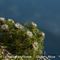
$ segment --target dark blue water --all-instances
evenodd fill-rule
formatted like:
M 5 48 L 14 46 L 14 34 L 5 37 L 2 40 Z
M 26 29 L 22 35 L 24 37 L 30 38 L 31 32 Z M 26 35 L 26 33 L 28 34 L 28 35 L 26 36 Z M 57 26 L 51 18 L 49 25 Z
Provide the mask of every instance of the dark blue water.
M 22 23 L 28 21 L 30 21 L 31 20 L 36 22 L 41 29 L 45 32 L 46 36 L 45 43 L 45 47 L 46 55 L 53 55 L 57 56 L 60 55 L 60 0 L 0 0 L 0 16 L 2 17 L 15 19 L 15 21 L 18 21 Z M 60 60 L 60 59 L 58 59 L 58 56 L 55 60 Z

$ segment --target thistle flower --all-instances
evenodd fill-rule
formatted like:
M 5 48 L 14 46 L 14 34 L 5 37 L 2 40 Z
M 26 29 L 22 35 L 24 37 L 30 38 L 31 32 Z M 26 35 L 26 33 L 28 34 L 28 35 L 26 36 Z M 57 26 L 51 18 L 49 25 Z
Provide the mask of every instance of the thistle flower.
M 14 20 L 12 19 L 8 19 L 8 21 L 14 23 Z
M 31 37 L 33 36 L 32 32 L 28 30 L 27 33 L 28 36 Z
M 34 50 L 38 50 L 38 42 L 34 42 L 32 45 L 34 49 Z
M 6 30 L 8 30 L 8 25 L 6 24 L 2 25 L 1 24 L 1 29 Z
M 37 27 L 37 24 L 33 22 L 31 24 L 35 27 Z
M 19 29 L 23 29 L 24 28 L 21 24 L 17 23 L 16 22 L 15 27 Z

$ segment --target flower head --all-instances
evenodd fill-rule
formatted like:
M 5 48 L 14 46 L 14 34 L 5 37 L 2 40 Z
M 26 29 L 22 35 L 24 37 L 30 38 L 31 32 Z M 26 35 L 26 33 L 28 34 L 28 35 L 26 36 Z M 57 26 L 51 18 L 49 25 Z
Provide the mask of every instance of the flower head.
M 1 17 L 0 16 L 0 21 L 5 21 L 5 18 Z
M 15 58 L 19 57 L 17 56 L 17 55 L 13 57 Z
M 6 30 L 8 29 L 8 25 L 6 24 L 2 25 L 1 24 L 1 29 Z
M 42 32 L 42 36 L 44 37 L 45 35 L 46 34 Z
M 5 18 L 0 17 L 0 25 L 4 24 L 5 22 Z
M 8 19 L 8 21 L 14 23 L 14 20 L 12 19 Z
M 27 33 L 28 36 L 31 37 L 33 36 L 32 32 L 28 30 Z
M 37 27 L 37 24 L 33 22 L 32 21 L 32 25 L 35 27 Z
M 34 50 L 38 50 L 38 42 L 34 42 L 32 45 L 34 49 Z
M 16 28 L 23 29 L 24 28 L 21 24 L 17 23 L 15 25 Z

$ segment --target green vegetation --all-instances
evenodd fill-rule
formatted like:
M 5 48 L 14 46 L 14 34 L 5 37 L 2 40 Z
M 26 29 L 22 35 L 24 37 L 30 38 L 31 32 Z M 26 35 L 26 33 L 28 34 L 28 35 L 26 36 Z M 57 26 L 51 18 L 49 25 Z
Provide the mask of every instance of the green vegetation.
M 43 55 L 44 47 L 44 42 L 45 34 L 38 28 L 37 24 L 33 23 L 35 22 L 28 23 L 24 25 L 20 24 L 21 23 L 16 23 L 14 20 L 10 19 L 8 19 L 0 18 L 0 44 L 1 46 L 5 46 L 7 51 L 8 51 L 13 55 L 24 56 L 22 55 L 28 56 L 32 56 L 32 59 L 30 60 L 35 60 L 35 57 L 38 55 Z M 22 58 L 20 60 L 24 60 Z M 20 59 L 16 59 L 18 60 Z

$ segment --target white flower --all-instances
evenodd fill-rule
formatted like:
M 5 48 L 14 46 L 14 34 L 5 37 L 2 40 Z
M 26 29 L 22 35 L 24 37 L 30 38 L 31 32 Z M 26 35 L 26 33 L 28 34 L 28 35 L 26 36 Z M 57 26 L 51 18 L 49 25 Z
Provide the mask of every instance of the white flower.
M 14 20 L 12 19 L 8 19 L 8 21 L 14 23 Z
M 17 23 L 16 22 L 15 27 L 18 28 L 23 29 L 24 28 L 21 24 Z
M 46 34 L 42 32 L 42 36 L 44 37 L 45 35 Z
M 34 42 L 32 45 L 34 49 L 34 50 L 38 50 L 38 42 Z
M 28 36 L 31 37 L 33 36 L 32 32 L 28 30 L 27 33 Z
M 36 27 L 37 27 L 37 24 L 33 22 L 32 21 L 32 25 Z
M 1 17 L 0 16 L 0 21 L 5 21 L 5 18 Z
M 8 29 L 8 25 L 6 24 L 2 25 L 1 24 L 1 29 L 6 30 Z
M 18 23 L 16 23 L 15 26 L 16 28 L 20 28 L 20 24 Z
M 4 54 L 3 50 L 1 53 Z
M 19 57 L 17 56 L 17 55 L 13 57 L 15 58 Z

